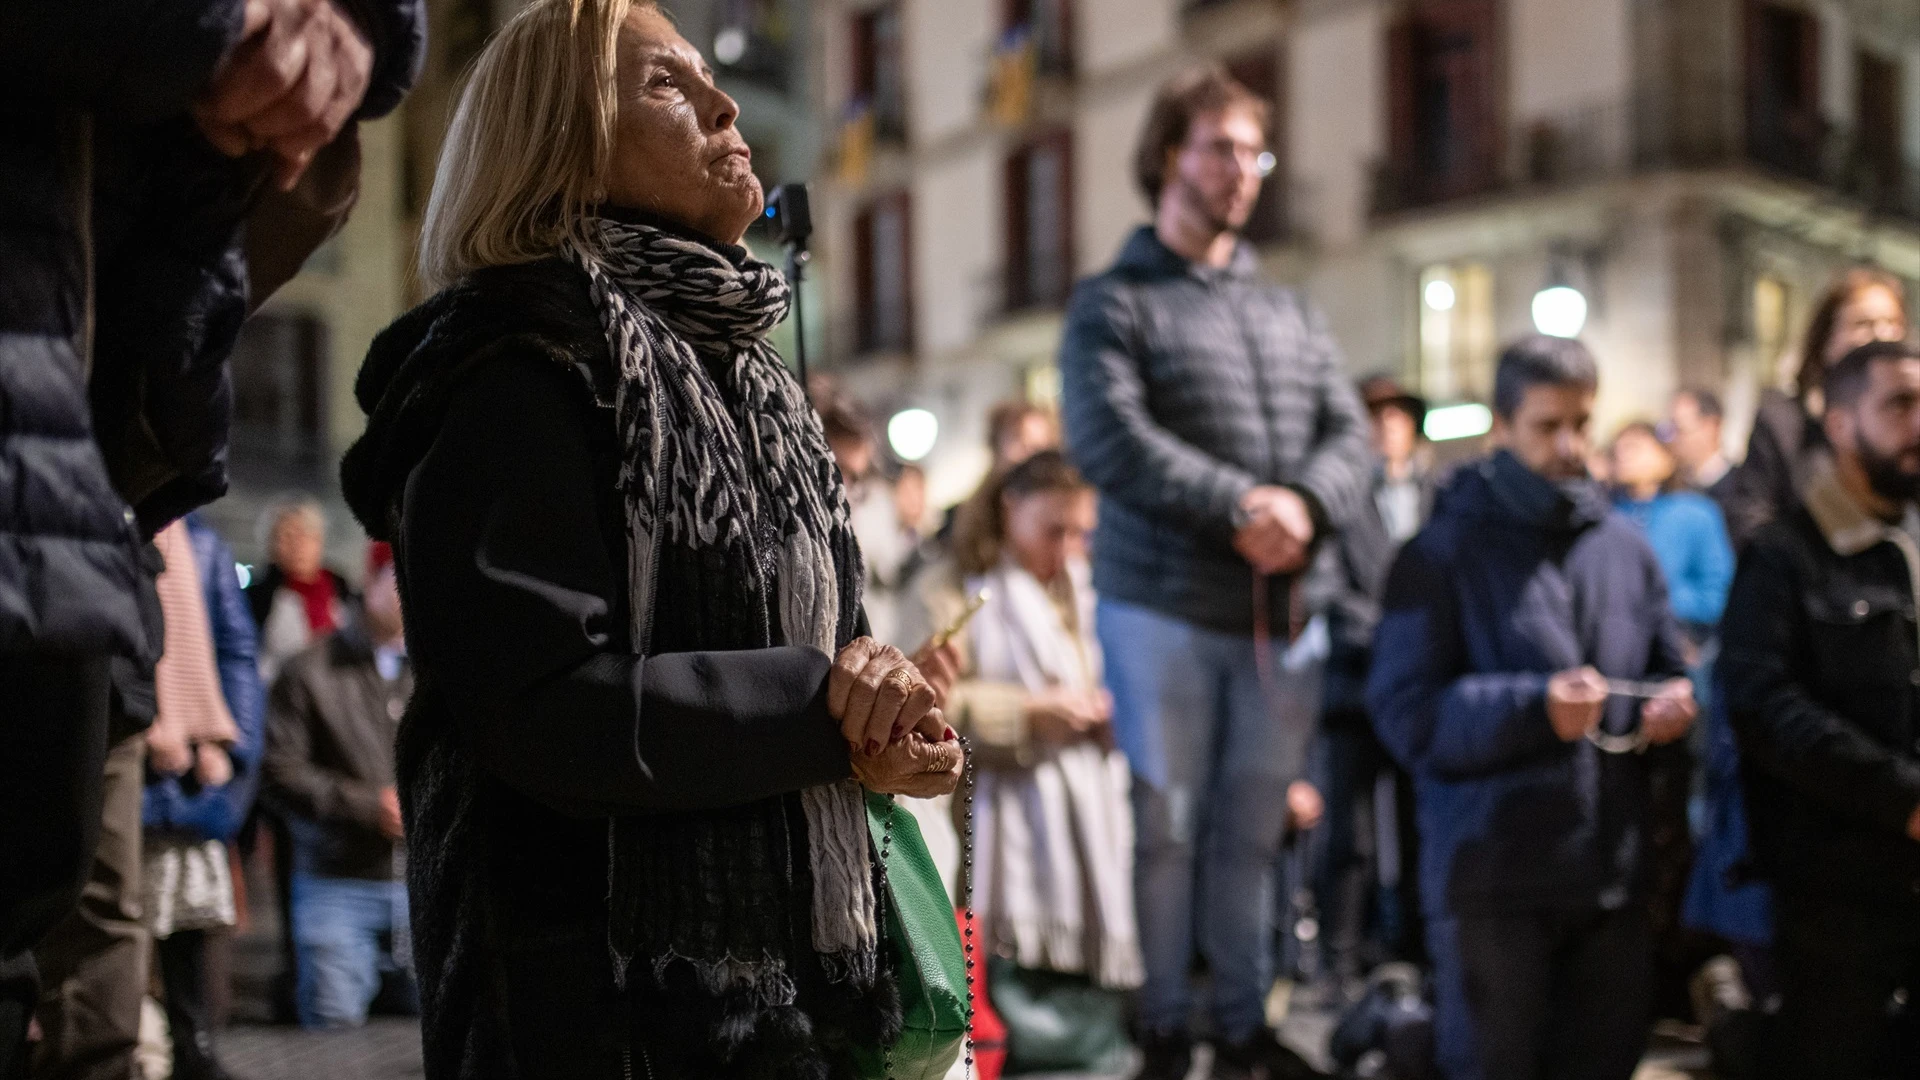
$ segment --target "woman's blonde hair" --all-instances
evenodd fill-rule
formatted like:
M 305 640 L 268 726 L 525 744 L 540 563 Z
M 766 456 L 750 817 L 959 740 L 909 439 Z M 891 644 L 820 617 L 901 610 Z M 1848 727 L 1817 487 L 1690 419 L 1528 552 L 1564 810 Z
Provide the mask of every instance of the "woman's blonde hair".
M 462 87 L 440 156 L 419 240 L 418 270 L 423 286 L 433 291 L 480 267 L 526 262 L 550 256 L 567 240 L 588 244 L 580 229 L 586 208 L 604 197 L 617 116 L 616 51 L 620 28 L 631 9 L 658 10 L 653 0 L 530 0 L 490 39 L 475 61 Z

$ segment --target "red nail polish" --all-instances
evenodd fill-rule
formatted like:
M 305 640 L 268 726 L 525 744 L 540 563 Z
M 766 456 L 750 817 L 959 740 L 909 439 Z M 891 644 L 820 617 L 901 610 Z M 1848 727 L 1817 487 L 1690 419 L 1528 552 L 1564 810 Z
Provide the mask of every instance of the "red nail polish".
M 867 748 L 866 752 L 871 756 L 877 756 L 882 750 L 881 744 L 875 740 L 869 740 L 867 744 Z
M 944 730 L 942 741 L 953 741 L 957 739 L 957 733 L 951 726 L 947 726 Z
M 905 725 L 897 724 L 893 728 L 891 734 L 891 741 L 897 741 L 903 737 L 906 733 Z

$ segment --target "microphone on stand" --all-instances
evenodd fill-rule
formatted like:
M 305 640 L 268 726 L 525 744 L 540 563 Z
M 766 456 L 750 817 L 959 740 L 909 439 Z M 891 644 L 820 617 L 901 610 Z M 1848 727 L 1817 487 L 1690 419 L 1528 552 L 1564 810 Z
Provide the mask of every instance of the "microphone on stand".
M 796 327 L 796 356 L 802 389 L 809 397 L 807 349 L 801 288 L 805 267 L 810 258 L 807 246 L 812 230 L 810 207 L 806 185 L 800 182 L 777 185 L 767 196 L 765 213 L 772 238 L 787 249 L 786 273 L 793 293 L 793 308 Z

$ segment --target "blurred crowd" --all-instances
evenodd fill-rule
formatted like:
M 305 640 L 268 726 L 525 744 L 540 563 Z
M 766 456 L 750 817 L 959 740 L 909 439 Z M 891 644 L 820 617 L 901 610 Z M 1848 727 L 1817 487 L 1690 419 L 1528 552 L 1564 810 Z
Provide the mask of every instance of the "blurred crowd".
M 986 425 L 992 465 L 976 492 L 944 512 L 928 507 L 920 467 L 891 460 L 863 406 L 825 379 L 814 386 L 868 560 L 868 603 L 877 635 L 912 650 L 981 605 L 963 633 L 947 715 L 972 738 L 979 778 L 970 808 L 915 807 L 956 869 L 960 829 L 974 835 L 973 903 L 993 955 L 986 981 L 1010 1069 L 1109 1068 L 1131 1039 L 1160 1052 L 1189 1041 L 1130 1021 L 1122 1000 L 1151 986 L 1155 936 L 1173 932 L 1171 1032 L 1185 1031 L 1189 955 L 1200 954 L 1215 996 L 1244 979 L 1249 1031 L 1291 1005 L 1340 1014 L 1333 1053 L 1343 1067 L 1376 1076 L 1477 1075 L 1433 1061 L 1433 1047 L 1525 1060 L 1543 1049 L 1595 1068 L 1539 1075 L 1627 1075 L 1655 1018 L 1702 1033 L 1722 1077 L 1762 1076 L 1762 1045 L 1774 1045 L 1817 1074 L 1831 1007 L 1795 1041 L 1763 1042 L 1784 1006 L 1768 876 L 1790 854 L 1758 850 L 1750 840 L 1733 701 L 1749 701 L 1749 754 L 1777 753 L 1766 684 L 1725 686 L 1722 629 L 1739 553 L 1774 520 L 1793 517 L 1811 476 L 1833 473 L 1825 385 L 1887 359 L 1907 366 L 1914 357 L 1898 279 L 1860 268 L 1836 280 L 1787 366 L 1791 390 L 1766 392 L 1745 454 L 1729 455 L 1721 397 L 1705 386 L 1678 389 L 1663 415 L 1625 422 L 1603 442 L 1586 430 L 1600 366 L 1575 341 L 1517 341 L 1502 358 L 1500 432 L 1478 448 L 1448 447 L 1446 465 L 1422 432 L 1428 403 L 1385 374 L 1350 387 L 1365 417 L 1364 497 L 1337 535 L 1320 540 L 1276 604 L 1292 621 L 1270 645 L 1258 621 L 1210 676 L 1206 624 L 1169 630 L 1101 590 L 1101 520 L 1133 478 L 1097 485 L 1075 463 L 1098 457 L 1084 428 L 1069 453 L 1052 409 L 1017 400 L 994 407 Z M 1592 711 L 1560 736 L 1636 762 L 1642 783 L 1605 778 L 1606 756 L 1570 770 L 1544 717 L 1538 746 L 1436 745 L 1449 737 L 1477 743 L 1526 718 L 1525 689 L 1458 686 L 1475 664 L 1532 668 L 1551 715 L 1564 697 Z M 1155 833 L 1204 808 L 1155 804 L 1236 795 L 1281 815 L 1270 844 Z M 1243 787 L 1231 773 L 1260 763 L 1228 729 L 1238 692 L 1260 725 L 1297 731 L 1303 756 Z M 1896 981 L 1849 1019 L 1865 1045 L 1910 1063 Z M 1154 865 L 1175 859 L 1174 881 L 1200 880 L 1210 860 L 1250 855 L 1257 868 L 1195 909 Z M 1432 981 L 1487 977 L 1475 964 L 1500 964 L 1500 1029 Z M 1541 537 L 1510 536 L 1503 483 L 1533 484 L 1540 514 L 1566 515 Z M 1798 770 L 1770 786 L 1750 757 L 1744 771 L 1775 798 L 1834 798 Z M 1895 495 L 1919 481 L 1912 446 L 1897 445 L 1876 468 Z M 1614 927 L 1513 917 L 1542 906 L 1618 913 Z M 1595 579 L 1569 576 L 1580 535 L 1605 524 Z M 1602 875 L 1553 849 L 1594 843 L 1596 829 L 1616 846 Z M 1538 1006 L 1565 994 L 1583 1040 L 1556 1029 Z M 1493 590 L 1472 618 L 1437 595 L 1451 588 Z M 1447 731 L 1447 710 L 1472 707 L 1491 732 Z M 1420 535 L 1449 549 L 1439 564 L 1398 554 Z M 1671 718 L 1625 716 L 1619 702 L 1677 702 Z M 1152 713 L 1171 707 L 1181 733 L 1128 731 Z M 1827 971 L 1800 989 L 1816 1001 L 1855 977 Z M 1539 935 L 1537 970 L 1515 970 L 1520 934 Z M 1548 777 L 1491 781 L 1504 771 L 1526 772 L 1530 752 L 1553 763 Z M 1587 799 L 1586 821 L 1552 821 L 1555 801 Z M 1536 803 L 1525 788 L 1543 781 L 1566 789 Z M 1152 465 L 1144 453 L 1114 463 L 1131 472 Z M 1222 933 L 1228 921 L 1258 927 L 1250 936 Z M 1532 563 L 1557 566 L 1543 586 Z M 1470 914 L 1486 922 L 1461 941 Z

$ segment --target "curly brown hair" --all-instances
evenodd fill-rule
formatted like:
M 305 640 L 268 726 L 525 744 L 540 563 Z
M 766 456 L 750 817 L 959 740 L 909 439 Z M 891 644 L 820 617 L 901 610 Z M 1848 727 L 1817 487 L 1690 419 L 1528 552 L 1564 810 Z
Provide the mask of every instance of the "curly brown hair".
M 1268 124 L 1270 104 L 1234 78 L 1219 64 L 1209 64 L 1172 77 L 1158 89 L 1134 153 L 1134 177 L 1150 205 L 1157 203 L 1166 178 L 1167 152 L 1186 141 L 1193 118 L 1204 113 L 1218 112 L 1231 107 L 1244 107 L 1255 113 L 1263 130 Z

